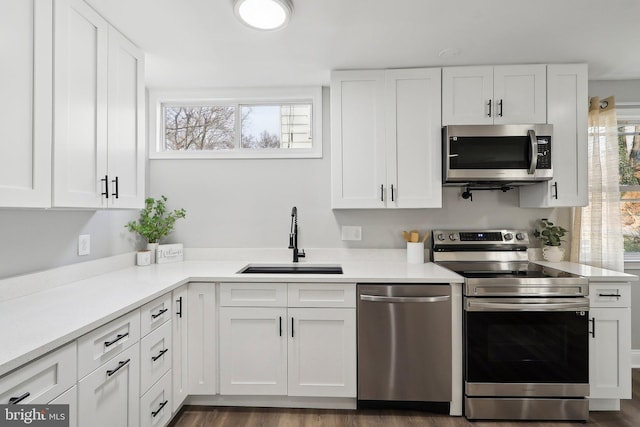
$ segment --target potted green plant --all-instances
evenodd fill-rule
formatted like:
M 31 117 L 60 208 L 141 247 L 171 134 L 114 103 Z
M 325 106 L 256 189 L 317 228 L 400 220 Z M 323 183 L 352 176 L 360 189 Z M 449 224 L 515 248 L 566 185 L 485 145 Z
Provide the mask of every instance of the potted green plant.
M 546 218 L 543 218 L 538 221 L 538 226 L 534 231 L 534 236 L 542 241 L 544 246 L 542 250 L 543 258 L 548 261 L 555 262 L 563 261 L 564 253 L 564 249 L 559 247 L 564 240 L 562 239 L 566 234 L 568 230 L 560 226 L 557 226 Z
M 176 209 L 172 211 L 168 211 L 166 207 L 167 196 L 162 195 L 158 200 L 150 197 L 145 200 L 145 208 L 141 210 L 140 217 L 137 221 L 131 221 L 124 226 L 130 231 L 138 233 L 142 237 L 148 241 L 147 249 L 151 250 L 151 263 L 155 262 L 155 253 L 160 240 L 173 231 L 176 221 L 181 218 L 185 218 L 187 212 L 183 209 Z

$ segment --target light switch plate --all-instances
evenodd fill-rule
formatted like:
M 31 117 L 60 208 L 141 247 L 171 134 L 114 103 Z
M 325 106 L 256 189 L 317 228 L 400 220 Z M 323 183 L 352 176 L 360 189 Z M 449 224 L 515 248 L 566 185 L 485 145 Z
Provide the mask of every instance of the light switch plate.
M 343 241 L 358 241 L 362 240 L 362 226 L 342 226 L 342 233 L 341 233 Z
M 78 239 L 78 255 L 81 256 L 89 255 L 90 253 L 90 237 L 89 233 L 84 235 L 80 235 Z

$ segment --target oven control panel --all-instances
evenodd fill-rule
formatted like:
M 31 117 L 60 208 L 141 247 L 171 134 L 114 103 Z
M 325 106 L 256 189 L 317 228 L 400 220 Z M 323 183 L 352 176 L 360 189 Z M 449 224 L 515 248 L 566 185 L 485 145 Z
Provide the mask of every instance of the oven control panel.
M 499 246 L 510 245 L 525 246 L 529 244 L 528 232 L 523 230 L 487 230 L 483 231 L 467 230 L 434 230 L 432 242 L 435 248 L 439 245 L 458 245 L 462 246 L 469 245 L 481 245 L 489 247 L 493 245 L 501 245 Z

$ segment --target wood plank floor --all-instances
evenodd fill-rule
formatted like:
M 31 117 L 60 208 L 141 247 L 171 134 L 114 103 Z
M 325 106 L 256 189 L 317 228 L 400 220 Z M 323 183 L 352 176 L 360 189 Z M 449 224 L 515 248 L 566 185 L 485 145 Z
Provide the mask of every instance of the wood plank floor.
M 416 426 L 453 427 L 473 426 L 478 427 L 508 427 L 512 426 L 537 427 L 574 427 L 578 426 L 611 427 L 640 427 L 640 369 L 633 369 L 633 400 L 622 400 L 620 412 L 591 412 L 588 423 L 562 422 L 470 422 L 463 417 L 454 417 L 424 412 L 384 410 L 359 410 L 355 411 L 343 410 L 285 409 L 261 408 L 239 408 L 188 406 L 184 407 L 171 423 L 170 427 L 323 427 L 412 427 Z

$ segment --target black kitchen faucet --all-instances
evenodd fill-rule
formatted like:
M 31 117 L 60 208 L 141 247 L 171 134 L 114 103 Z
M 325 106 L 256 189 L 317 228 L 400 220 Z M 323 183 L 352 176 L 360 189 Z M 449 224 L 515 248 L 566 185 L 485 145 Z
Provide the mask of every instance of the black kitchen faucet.
M 304 250 L 299 250 L 298 247 L 297 213 L 297 209 L 294 205 L 291 212 L 291 228 L 289 238 L 289 246 L 288 248 L 293 250 L 293 262 L 296 263 L 299 261 L 299 258 L 303 258 L 306 256 Z

